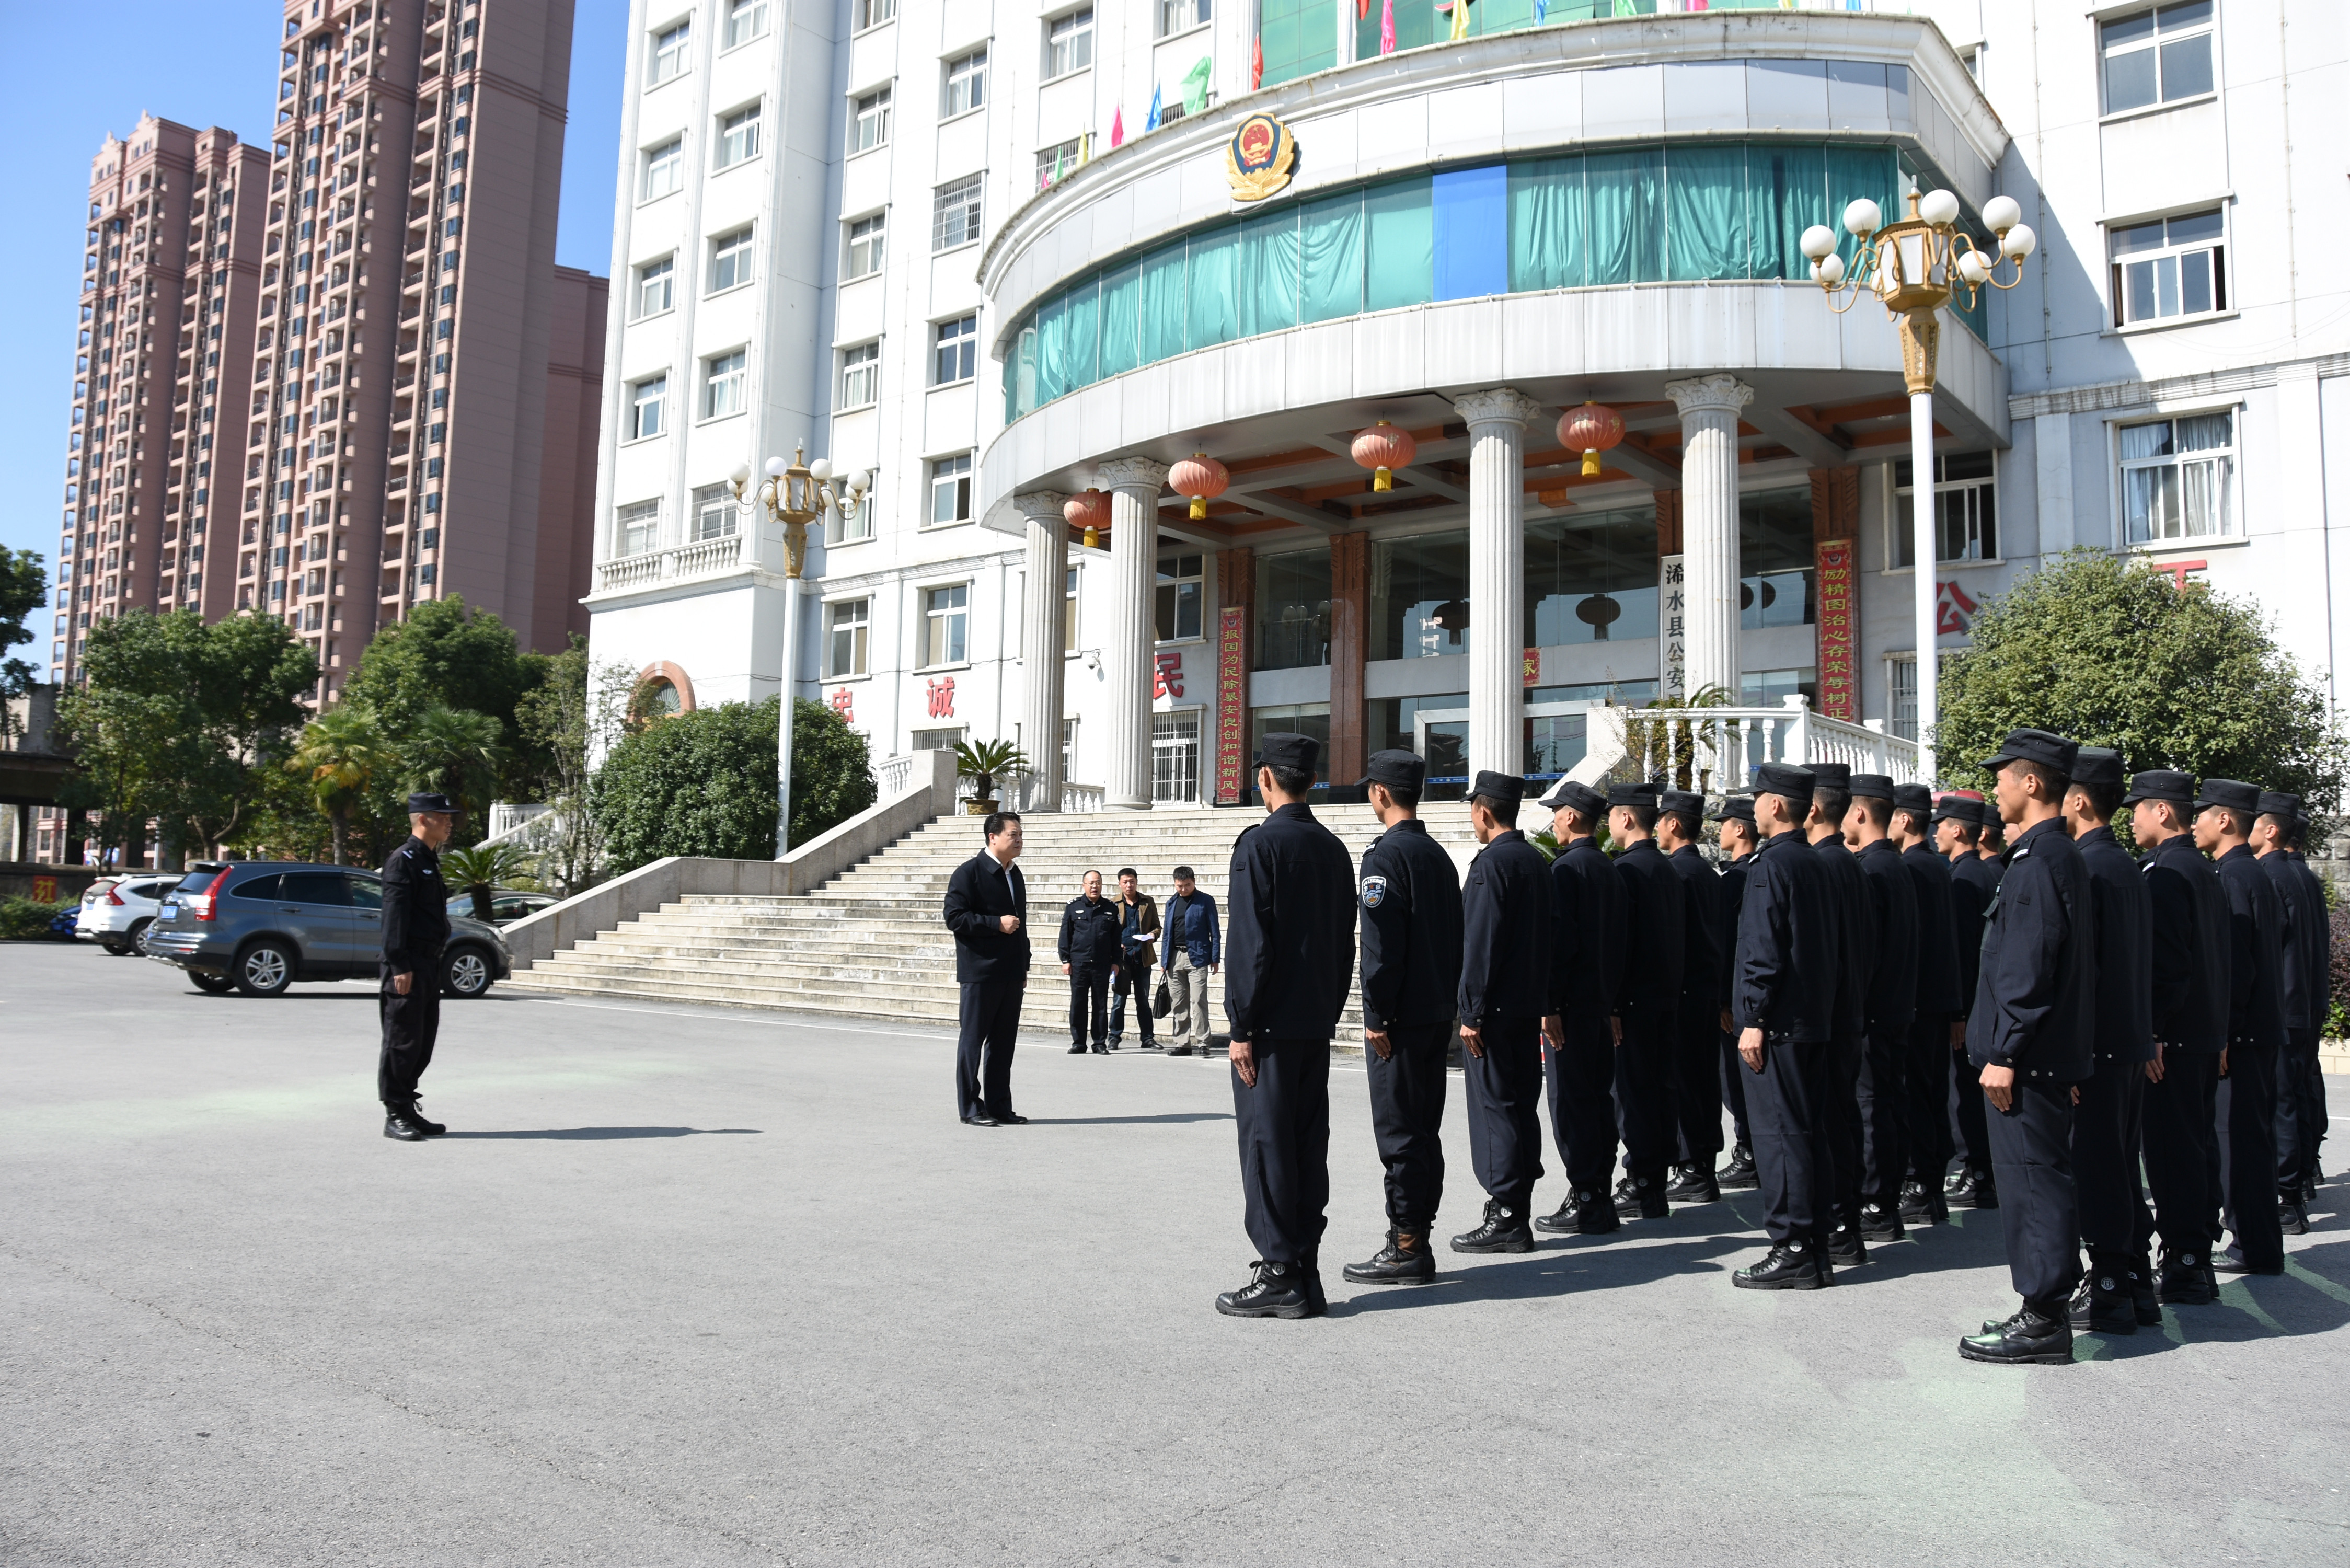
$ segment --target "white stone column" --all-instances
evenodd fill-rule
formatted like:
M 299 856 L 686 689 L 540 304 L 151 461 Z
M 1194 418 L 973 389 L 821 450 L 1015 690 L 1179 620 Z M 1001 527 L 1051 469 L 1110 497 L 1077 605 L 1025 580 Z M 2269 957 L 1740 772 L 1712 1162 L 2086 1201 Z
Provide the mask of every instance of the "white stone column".
M 1101 652 L 1109 696 L 1105 808 L 1148 810 L 1151 805 L 1150 741 L 1151 655 L 1155 639 L 1154 598 L 1158 505 L 1170 466 L 1147 458 L 1128 457 L 1103 463 L 1097 471 L 1099 483 L 1111 492 L 1110 631 Z
M 1738 503 L 1738 428 L 1740 412 L 1752 399 L 1753 389 L 1728 374 L 1669 382 L 1665 389 L 1680 411 L 1683 438 L 1682 542 L 1685 609 L 1685 690 L 1692 695 L 1710 686 L 1721 687 L 1735 703 L 1742 686 L 1739 645 L 1740 545 Z
M 1543 413 L 1540 404 L 1513 389 L 1500 388 L 1467 394 L 1453 404 L 1471 430 L 1470 505 L 1469 772 L 1493 771 L 1518 775 L 1524 768 L 1523 653 L 1524 644 L 1523 450 L 1524 424 Z
M 1020 642 L 1024 680 L 1021 710 L 1021 743 L 1028 757 L 1033 786 L 1025 810 L 1049 813 L 1060 810 L 1062 778 L 1061 739 L 1064 713 L 1064 619 L 1066 526 L 1062 509 L 1068 497 L 1055 491 L 1018 493 L 1014 503 L 1026 519 L 1025 582 Z

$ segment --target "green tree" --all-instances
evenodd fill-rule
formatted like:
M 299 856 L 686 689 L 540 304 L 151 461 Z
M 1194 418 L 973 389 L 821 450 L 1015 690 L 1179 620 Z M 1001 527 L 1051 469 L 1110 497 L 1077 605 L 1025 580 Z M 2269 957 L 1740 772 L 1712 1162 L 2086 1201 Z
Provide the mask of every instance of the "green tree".
M 546 680 L 549 658 L 519 650 L 514 632 L 494 613 L 470 611 L 459 596 L 417 605 L 406 620 L 382 628 L 369 643 L 346 687 L 346 700 L 359 700 L 373 709 L 385 733 L 396 740 L 411 734 L 430 709 L 442 707 L 487 714 L 501 727 L 498 741 L 505 758 L 496 788 L 510 798 L 536 798 L 536 786 L 547 763 L 536 748 L 520 744 L 515 712 L 521 698 Z
M 0 735 L 5 735 L 12 722 L 5 701 L 24 695 L 32 683 L 35 669 L 33 665 L 10 654 L 14 647 L 32 641 L 36 634 L 24 624 L 47 596 L 47 579 L 42 555 L 0 545 Z
M 347 832 L 354 807 L 365 800 L 379 773 L 389 771 L 393 756 L 370 711 L 347 700 L 321 714 L 303 732 L 299 744 L 286 767 L 305 781 L 317 807 L 331 822 L 331 863 L 345 865 Z
M 547 679 L 518 701 L 516 718 L 525 742 L 548 759 L 548 791 L 541 797 L 554 807 L 555 824 L 538 874 L 560 885 L 567 897 L 594 884 L 606 850 L 601 823 L 589 800 L 593 771 L 625 734 L 634 678 L 629 667 L 614 660 L 592 670 L 585 639 L 575 634 L 567 650 L 548 659 Z
M 410 786 L 420 791 L 437 791 L 448 794 L 464 813 L 464 825 L 477 838 L 506 753 L 497 720 L 477 711 L 436 706 L 427 709 L 398 742 Z
M 2323 691 L 2274 641 L 2257 606 L 2177 578 L 2144 561 L 2092 550 L 2058 556 L 1984 604 L 1972 628 L 1972 645 L 1947 665 L 1935 744 L 1944 779 L 1988 787 L 1975 760 L 1990 755 L 2010 729 L 2034 726 L 2122 752 L 2129 769 L 2168 768 L 2294 791 L 2316 804 L 2339 798 L 2350 750 L 2328 716 Z
M 775 780 L 779 700 L 754 705 L 727 704 L 653 721 L 619 742 L 595 779 L 594 808 L 605 833 L 613 870 L 624 872 L 670 855 L 767 860 L 775 854 L 776 810 Z M 803 843 L 871 805 L 876 792 L 864 740 L 823 704 L 803 700 L 795 704 L 792 845 Z

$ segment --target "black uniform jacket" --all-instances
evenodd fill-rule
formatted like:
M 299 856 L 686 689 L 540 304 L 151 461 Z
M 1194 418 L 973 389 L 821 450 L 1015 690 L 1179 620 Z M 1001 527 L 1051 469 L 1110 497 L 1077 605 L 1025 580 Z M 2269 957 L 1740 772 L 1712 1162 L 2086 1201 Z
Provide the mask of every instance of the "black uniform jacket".
M 1744 898 L 1753 857 L 1724 863 L 1720 871 L 1720 897 L 1721 922 L 1719 996 L 1725 1007 L 1731 996 L 1736 971 L 1737 953 Z
M 1915 884 L 1898 847 L 1888 839 L 1877 839 L 1853 856 L 1869 893 L 1868 910 L 1877 951 L 1867 993 L 1867 1012 L 1872 1029 L 1907 1031 L 1917 1012 L 1918 912 Z
M 1651 1012 L 1670 1016 L 1677 1012 L 1685 968 L 1687 920 L 1681 879 L 1653 840 L 1644 839 L 1628 844 L 1614 863 L 1625 892 L 1625 964 L 1615 1009 L 1617 1013 Z
M 1869 991 L 1878 955 L 1867 888 L 1857 861 L 1839 835 L 1831 835 L 1810 846 L 1826 870 L 1837 934 L 1835 1035 L 1851 1040 L 1866 1033 Z
M 1953 934 L 1959 958 L 1960 1003 L 1956 1015 L 1963 1017 L 1970 1012 L 1979 985 L 1981 951 L 1986 918 L 2000 884 L 2002 870 L 2000 862 L 1983 860 L 1970 851 L 1950 866 L 1953 903 Z
M 1548 1014 L 1605 1017 L 1613 1011 L 1625 962 L 1625 894 L 1615 864 L 1598 848 L 1596 837 L 1586 836 L 1562 849 L 1549 866 L 1554 913 L 1554 954 L 1549 966 Z
M 1109 968 L 1120 958 L 1120 934 L 1124 911 L 1121 903 L 1106 898 L 1090 899 L 1081 895 L 1066 905 L 1060 925 L 1057 949 L 1060 961 L 1076 969 Z
M 1405 818 L 1389 826 L 1364 852 L 1358 886 L 1362 1011 L 1366 1029 L 1445 1023 L 1454 1018 L 1463 953 L 1463 905 L 1459 872 L 1448 852 L 1434 842 L 1418 818 Z
M 1548 1010 L 1554 947 L 1554 898 L 1548 866 L 1515 828 L 1501 831 L 1482 849 L 1470 867 L 1463 893 L 1464 947 L 1459 988 L 1458 1016 L 1462 1027 L 1482 1029 L 1495 1019 L 1537 1019 Z
M 1006 869 L 984 850 L 956 868 L 950 880 L 943 905 L 945 923 L 956 940 L 958 982 L 1025 978 L 1031 961 L 1024 876 L 1015 863 Z M 1017 915 L 1020 928 L 1010 935 L 1001 931 L 1001 916 Z
M 2099 1060 L 2142 1064 L 2154 1058 L 2150 965 L 2153 947 L 2152 911 L 2142 872 L 2108 827 L 2100 827 L 2075 841 L 2089 879 L 2095 922 L 2095 1052 Z
M 442 953 L 451 930 L 448 910 L 449 893 L 442 877 L 436 851 L 412 835 L 392 852 L 382 869 L 381 959 L 388 973 L 408 973 L 429 968 Z
M 1353 979 L 1356 892 L 1353 865 L 1341 842 L 1302 804 L 1281 805 L 1239 836 L 1231 857 L 1225 962 L 1226 1009 L 1233 1039 L 1328 1040 L 1334 1034 Z
M 2329 925 L 2321 888 L 2287 851 L 2273 851 L 2257 862 L 2270 877 L 2285 913 L 2289 932 L 2281 967 L 2284 1027 L 2291 1032 L 2303 1032 L 2324 1025 L 2329 949 Z
M 2013 1067 L 2021 1076 L 2058 1084 L 2080 1083 L 2093 1075 L 2095 915 L 2081 853 L 2058 821 L 2051 817 L 2031 826 L 2010 847 L 2004 875 L 1987 917 L 1978 987 L 1966 1033 L 1969 1058 L 1977 1067 L 1996 1064 Z
M 1920 1017 L 1950 1018 L 1961 1012 L 1959 953 L 1954 933 L 1955 917 L 1950 867 L 1947 860 L 1929 844 L 1921 843 L 1901 852 L 1902 863 L 1910 874 L 1918 905 L 1917 1014 Z
M 1742 863 L 1748 870 L 1737 934 L 1737 950 L 1730 1002 L 1735 1028 L 1761 1027 L 1769 1037 L 1819 1044 L 1830 1040 L 1837 1032 L 1838 919 L 1825 862 L 1812 851 L 1800 832 L 1790 830 L 1765 840 L 1757 852 Z
M 1722 879 L 1696 845 L 1684 845 L 1667 857 L 1669 865 L 1680 879 L 1683 898 L 1685 939 L 1681 994 L 1684 999 L 1711 1007 L 1718 1004 L 1723 972 L 1722 929 L 1724 920 Z
M 2273 885 L 2249 845 L 2241 845 L 2217 858 L 2216 867 L 2229 904 L 2230 922 L 2230 1002 L 2228 1028 L 2230 1041 L 2246 1041 L 2277 1048 L 2285 1044 L 2282 968 L 2289 935 L 2284 909 Z
M 2148 895 L 2152 938 L 2150 970 L 2151 1029 L 2154 1039 L 2168 1047 L 2217 1054 L 2227 1045 L 2230 992 L 2231 931 L 2227 898 L 2214 866 L 2194 845 L 2190 835 L 2183 831 L 2157 845 L 2142 860 L 2140 873 Z
M 2309 1001 L 2312 1012 L 2311 1029 L 2323 1031 L 2332 1009 L 2331 920 L 2321 879 L 2310 869 L 2303 853 L 2296 850 L 2285 854 L 2300 875 L 2304 890 L 2304 903 L 2297 907 L 2314 909 L 2315 918 L 2307 932 L 2296 922 L 2296 940 L 2307 945 L 2314 968 Z

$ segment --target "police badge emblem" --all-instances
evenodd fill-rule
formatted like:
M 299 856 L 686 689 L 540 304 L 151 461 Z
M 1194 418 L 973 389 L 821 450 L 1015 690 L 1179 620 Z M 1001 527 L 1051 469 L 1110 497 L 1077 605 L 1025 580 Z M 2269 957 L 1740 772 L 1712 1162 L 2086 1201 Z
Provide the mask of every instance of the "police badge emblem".
M 1388 881 L 1385 877 L 1374 876 L 1361 879 L 1360 897 L 1362 907 L 1367 909 L 1376 909 L 1383 901 Z
M 1228 177 L 1235 202 L 1258 202 L 1276 193 L 1289 183 L 1295 153 L 1295 139 L 1288 129 L 1270 114 L 1257 113 L 1245 118 L 1236 129 L 1227 150 Z

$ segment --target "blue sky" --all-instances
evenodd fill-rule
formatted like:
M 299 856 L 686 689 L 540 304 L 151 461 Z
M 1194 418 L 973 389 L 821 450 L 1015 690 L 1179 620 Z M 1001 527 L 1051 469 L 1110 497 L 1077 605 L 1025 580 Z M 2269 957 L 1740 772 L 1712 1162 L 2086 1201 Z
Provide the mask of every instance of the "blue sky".
M 127 134 L 143 110 L 199 129 L 217 124 L 255 141 L 273 125 L 281 5 L 265 0 L 118 0 L 104 9 L 102 26 L 76 5 L 9 5 L 6 48 L 0 50 L 0 133 L 17 149 L 14 284 L 0 308 L 0 359 L 12 372 L 0 379 L 0 544 L 37 550 L 53 564 L 60 521 L 84 205 L 90 160 L 108 133 Z M 627 0 L 577 0 L 556 260 L 601 274 L 608 269 L 627 18 Z M 43 635 L 18 654 L 46 663 L 49 639 Z

